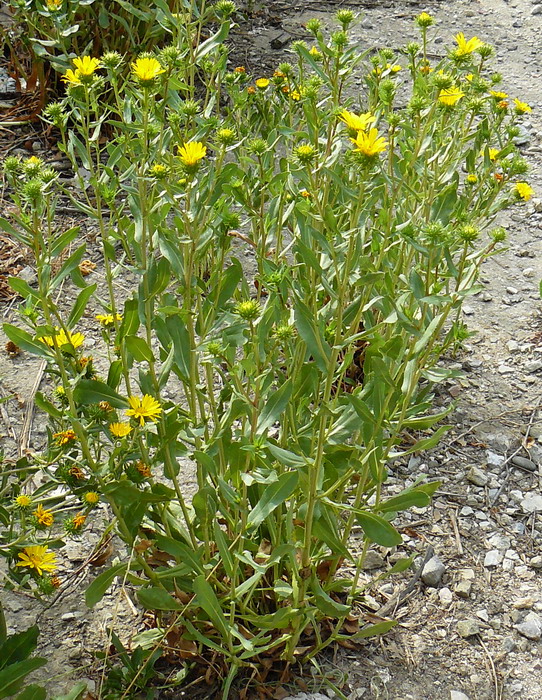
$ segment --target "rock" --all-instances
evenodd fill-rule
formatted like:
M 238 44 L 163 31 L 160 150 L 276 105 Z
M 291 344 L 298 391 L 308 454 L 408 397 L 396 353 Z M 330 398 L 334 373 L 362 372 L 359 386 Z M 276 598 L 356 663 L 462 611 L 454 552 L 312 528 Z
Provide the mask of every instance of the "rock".
M 384 560 L 382 556 L 377 552 L 373 550 L 369 550 L 366 554 L 363 564 L 363 570 L 368 571 L 380 568 L 384 566 Z
M 466 475 L 466 478 L 472 483 L 478 486 L 482 487 L 488 484 L 489 478 L 481 468 L 474 466 L 471 466 Z
M 453 601 L 453 596 L 452 592 L 449 588 L 445 587 L 440 589 L 438 593 L 440 601 L 443 607 L 448 607 Z
M 31 285 L 37 282 L 37 275 L 35 271 L 29 266 L 25 266 L 18 274 L 17 276 L 28 284 Z
M 526 496 L 521 503 L 521 507 L 525 513 L 531 513 L 535 511 L 542 512 L 542 494 L 538 493 L 530 492 Z
M 472 588 L 472 581 L 465 579 L 457 583 L 454 589 L 456 595 L 460 598 L 466 599 L 469 598 Z
M 465 517 L 472 515 L 475 511 L 469 506 L 463 506 L 460 511 L 459 514 L 460 516 Z
M 538 5 L 534 7 L 531 12 L 532 15 L 538 15 L 542 14 L 542 6 L 540 5 Z
M 517 600 L 513 603 L 513 607 L 518 610 L 525 609 L 530 609 L 534 606 L 535 600 L 531 597 L 525 597 Z
M 467 638 L 474 635 L 478 634 L 480 631 L 480 627 L 478 621 L 474 619 L 468 619 L 457 622 L 457 630 L 462 638 Z
M 511 286 L 506 288 L 506 292 L 510 295 L 514 295 L 518 294 L 519 290 L 516 288 Z
M 487 453 L 487 464 L 490 466 L 499 466 L 503 463 L 505 458 L 501 455 L 494 452 L 488 449 Z
M 537 569 L 542 569 L 542 556 L 538 555 L 533 557 L 532 557 L 529 563 L 532 568 Z
M 530 612 L 522 623 L 515 625 L 515 627 L 520 634 L 528 639 L 536 641 L 540 640 L 542 637 L 542 620 L 539 615 L 533 612 Z
M 522 271 L 524 277 L 528 278 L 532 278 L 534 275 L 534 268 L 530 267 L 526 268 Z
M 519 134 L 513 138 L 513 143 L 518 146 L 526 145 L 530 142 L 531 138 L 530 132 L 522 125 L 518 125 L 519 130 Z M 534 9 L 532 14 L 538 14 L 542 13 L 542 9 L 540 7 L 539 12 L 534 12 Z M 538 8 L 534 8 L 535 10 Z
M 502 647 L 504 651 L 508 653 L 513 651 L 516 649 L 517 645 L 513 637 L 509 636 L 503 639 L 502 643 Z
M 540 360 L 532 360 L 527 362 L 526 362 L 524 366 L 524 370 L 529 373 L 532 373 L 542 369 L 542 361 Z
M 509 549 L 512 540 L 508 537 L 500 534 L 501 533 L 496 533 L 489 538 L 489 544 L 494 548 L 500 550 L 505 550 Z
M 503 553 L 496 549 L 494 549 L 487 552 L 484 559 L 484 567 L 489 568 L 498 566 L 502 561 L 503 557 Z
M 464 693 L 460 691 L 459 691 L 454 690 L 450 691 L 450 700 L 470 700 L 469 696 L 468 696 Z
M 514 456 L 511 461 L 514 465 L 526 470 L 533 472 L 537 470 L 537 466 L 532 460 L 519 456 Z
M 446 570 L 444 565 L 438 556 L 433 556 L 425 565 L 421 575 L 421 579 L 425 585 L 433 587 L 437 587 L 440 582 L 445 571 Z

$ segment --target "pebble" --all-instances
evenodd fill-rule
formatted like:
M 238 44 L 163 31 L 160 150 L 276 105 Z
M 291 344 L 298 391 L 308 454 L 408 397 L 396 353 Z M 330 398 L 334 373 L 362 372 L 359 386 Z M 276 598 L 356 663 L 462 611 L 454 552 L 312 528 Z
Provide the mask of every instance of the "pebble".
M 446 568 L 438 556 L 433 556 L 426 564 L 420 577 L 425 585 L 433 587 L 437 587 L 441 580 Z
M 468 580 L 463 580 L 458 582 L 454 588 L 454 592 L 459 598 L 468 599 L 470 595 L 472 588 L 472 581 Z
M 504 456 L 503 456 L 492 451 L 488 450 L 486 454 L 487 454 L 487 464 L 490 466 L 500 466 L 504 461 Z
M 476 634 L 480 633 L 480 627 L 478 621 L 474 619 L 468 619 L 457 622 L 457 630 L 462 638 L 467 638 Z
M 521 503 L 521 507 L 525 513 L 531 513 L 535 511 L 542 512 L 542 494 L 538 493 L 528 493 Z
M 468 696 L 464 693 L 460 691 L 459 691 L 454 690 L 450 691 L 450 700 L 470 700 L 469 696 Z
M 502 562 L 503 558 L 503 554 L 500 550 L 495 549 L 487 552 L 484 559 L 484 567 L 489 568 L 498 566 Z
M 476 485 L 482 487 L 488 484 L 489 478 L 482 469 L 473 465 L 467 472 L 466 475 L 467 480 Z
M 366 554 L 363 564 L 363 570 L 368 571 L 380 568 L 384 565 L 384 560 L 382 556 L 377 552 L 373 550 L 369 550 Z
M 537 569 L 542 569 L 542 556 L 538 555 L 531 558 L 529 563 L 532 568 Z
M 526 470 L 533 472 L 537 470 L 537 466 L 532 460 L 519 456 L 514 456 L 511 461 L 515 465 Z
M 540 360 L 532 360 L 527 362 L 526 362 L 524 366 L 524 370 L 529 373 L 532 373 L 542 369 L 542 361 Z
M 532 597 L 525 597 L 517 600 L 513 603 L 513 607 L 518 610 L 525 609 L 529 609 L 533 607 L 535 602 Z
M 504 651 L 508 653 L 514 651 L 517 647 L 516 641 L 515 641 L 513 637 L 509 636 L 503 639 L 502 643 L 502 647 Z
M 441 604 L 445 607 L 449 606 L 453 601 L 453 596 L 452 592 L 449 588 L 445 587 L 440 589 L 438 593 Z
M 520 634 L 528 639 L 536 641 L 540 640 L 542 637 L 542 620 L 539 615 L 533 612 L 530 612 L 522 623 L 515 625 L 515 627 Z
M 542 14 L 542 6 L 540 5 L 538 5 L 534 7 L 531 12 L 532 15 L 538 15 Z
M 501 533 L 496 533 L 489 538 L 489 544 L 494 548 L 500 550 L 505 550 L 509 549 L 512 540 L 508 537 L 500 534 Z

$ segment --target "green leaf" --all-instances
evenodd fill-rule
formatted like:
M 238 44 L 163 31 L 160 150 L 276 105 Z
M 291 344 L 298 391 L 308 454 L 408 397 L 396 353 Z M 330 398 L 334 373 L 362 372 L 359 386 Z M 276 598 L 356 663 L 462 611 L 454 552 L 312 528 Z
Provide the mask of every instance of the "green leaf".
M 402 542 L 402 537 L 392 525 L 386 520 L 372 513 L 361 511 L 357 511 L 356 516 L 358 522 L 365 533 L 368 539 L 384 547 L 392 547 Z
M 188 380 L 190 373 L 190 358 L 191 352 L 189 335 L 185 325 L 179 316 L 171 316 L 166 319 L 166 326 L 172 340 L 174 349 L 174 357 L 177 368 L 182 378 Z
M 234 577 L 236 570 L 236 566 L 230 550 L 228 541 L 216 518 L 215 517 L 213 525 L 214 538 L 217 545 L 224 569 L 227 575 L 230 579 Z
M 267 516 L 293 494 L 297 486 L 299 478 L 299 472 L 284 472 L 276 481 L 265 488 L 259 501 L 249 515 L 247 523 L 247 528 L 259 526 Z
M 51 246 L 51 250 L 50 253 L 52 258 L 55 258 L 62 253 L 65 248 L 78 236 L 80 230 L 80 226 L 75 226 L 57 237 L 55 239 Z
M 353 635 L 348 635 L 342 636 L 339 638 L 348 639 L 363 639 L 383 634 L 387 632 L 397 624 L 397 620 L 387 620 L 364 628 Z
M 67 325 L 68 329 L 72 329 L 77 323 L 83 315 L 89 300 L 96 290 L 97 288 L 97 284 L 93 284 L 84 288 L 79 294 L 68 319 Z
M 310 584 L 314 595 L 315 602 L 319 610 L 327 616 L 334 618 L 342 617 L 348 614 L 351 610 L 351 606 L 342 604 L 332 599 L 323 589 L 315 577 Z
M 146 609 L 153 610 L 179 611 L 186 607 L 176 600 L 164 589 L 156 587 L 138 588 L 137 595 L 140 602 Z
M 127 563 L 120 563 L 109 568 L 94 579 L 85 592 L 85 601 L 87 606 L 91 608 L 102 599 L 108 589 L 116 577 L 124 574 L 127 568 Z
M 133 335 L 128 335 L 125 339 L 127 349 L 133 356 L 136 361 L 141 362 L 147 362 L 151 363 L 154 362 L 154 356 L 148 344 L 144 338 Z
M 34 658 L 14 663 L 0 671 L 0 698 L 4 698 L 9 697 L 20 691 L 23 685 L 25 677 L 37 669 L 43 666 L 47 663 L 46 659 L 40 658 Z
M 76 402 L 84 405 L 100 403 L 102 401 L 106 401 L 116 408 L 125 409 L 129 407 L 128 401 L 121 396 L 106 383 L 95 380 L 81 379 L 74 390 L 74 397 Z
M 13 325 L 6 323 L 3 324 L 3 329 L 7 337 L 18 346 L 29 353 L 48 358 L 51 358 L 51 352 L 44 343 L 33 339 L 29 333 Z
M 28 298 L 39 299 L 39 295 L 37 291 L 30 286 L 27 282 L 20 278 L 16 277 L 9 277 L 8 282 L 9 286 L 18 294 L 22 297 L 26 299 Z
M 59 271 L 55 276 L 51 284 L 51 290 L 56 289 L 60 284 L 80 263 L 86 251 L 86 244 L 82 244 L 63 264 Z
M 17 700 L 46 700 L 47 694 L 46 690 L 42 687 L 35 684 L 31 684 L 24 689 L 17 697 Z
M 377 509 L 383 512 L 396 512 L 408 509 L 413 506 L 422 507 L 429 505 L 432 493 L 439 487 L 441 482 L 434 482 L 409 489 L 379 504 Z
M 196 595 L 197 604 L 204 610 L 215 627 L 221 634 L 224 640 L 228 640 L 231 636 L 230 628 L 219 602 L 211 586 L 206 580 L 204 575 L 200 575 L 194 579 L 193 588 Z
M 286 408 L 290 399 L 292 392 L 292 380 L 288 379 L 281 387 L 268 398 L 258 418 L 256 430 L 256 435 L 261 436 L 277 421 Z
M 7 220 L 0 216 L 0 229 L 9 234 L 12 238 L 26 246 L 30 246 L 32 238 L 31 235 L 22 233 L 13 227 Z
M 230 27 L 230 21 L 225 21 L 220 25 L 220 29 L 208 39 L 199 45 L 196 51 L 195 60 L 198 61 L 208 54 L 214 49 L 223 44 L 228 36 Z
M 127 299 L 124 305 L 124 309 L 122 315 L 123 319 L 120 326 L 118 336 L 119 334 L 119 341 L 128 335 L 135 335 L 140 327 L 139 312 L 139 304 L 137 299 Z
M 328 369 L 328 363 L 331 353 L 331 349 L 328 344 L 319 332 L 315 323 L 313 315 L 305 304 L 301 301 L 297 301 L 295 307 L 295 323 L 300 336 L 306 344 L 309 351 L 313 357 L 319 369 L 325 374 Z
M 45 398 L 42 392 L 37 392 L 34 400 L 37 406 L 46 413 L 52 417 L 56 419 L 61 420 L 63 416 L 62 412 L 57 408 L 49 401 Z
M 190 566 L 194 572 L 200 574 L 204 572 L 203 564 L 197 556 L 201 554 L 201 550 L 194 551 L 184 543 L 167 536 L 158 535 L 156 538 L 156 545 L 162 550 L 173 556 L 180 561 Z
M 0 647 L 0 670 L 9 665 L 27 659 L 32 653 L 36 649 L 39 632 L 39 628 L 35 625 L 22 632 L 11 635 L 6 640 Z
M 56 696 L 51 700 L 77 700 L 85 694 L 88 694 L 88 687 L 86 681 L 79 681 L 69 690 L 67 694 Z

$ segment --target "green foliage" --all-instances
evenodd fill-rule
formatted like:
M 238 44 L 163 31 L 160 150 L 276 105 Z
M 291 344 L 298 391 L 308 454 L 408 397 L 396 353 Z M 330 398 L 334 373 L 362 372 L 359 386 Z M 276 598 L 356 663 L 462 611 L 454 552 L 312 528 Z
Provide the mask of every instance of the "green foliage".
M 531 195 L 506 164 L 515 151 L 511 138 L 517 119 L 482 84 L 487 58 L 475 41 L 431 67 L 426 55 L 427 21 L 421 23 L 423 49 L 409 45 L 402 72 L 388 50 L 376 54 L 369 64 L 348 37 L 348 16 L 328 40 L 316 26 L 313 49 L 295 44 L 294 65 L 282 64 L 272 76 L 251 82 L 241 66 L 228 73 L 222 42 L 230 27 L 226 19 L 206 42 L 186 44 L 195 17 L 187 17 L 167 51 L 139 58 L 129 74 L 87 56 L 74 63 L 65 100 L 48 107 L 47 118 L 60 130 L 63 149 L 72 161 L 80 185 L 76 194 L 57 180 L 44 178 L 44 164 L 14 161 L 5 171 L 21 216 L 3 225 L 33 250 L 38 271 L 38 288 L 16 287 L 25 299 L 21 317 L 29 330 L 5 327 L 27 350 L 45 356 L 62 395 L 38 399 L 51 420 L 52 434 L 41 467 L 85 505 L 85 515 L 99 498 L 110 504 L 115 529 L 133 556 L 102 573 L 87 590 L 87 603 L 94 606 L 117 575 L 136 585 L 139 602 L 157 611 L 164 634 L 146 640 L 130 655 L 114 640 L 123 663 L 116 681 L 141 688 L 152 675 L 162 641 L 173 629 L 199 658 L 217 653 L 224 662 L 224 697 L 237 672 L 269 654 L 293 662 L 302 646 L 308 659 L 345 634 L 344 621 L 371 582 L 362 569 L 370 545 L 393 548 L 402 542 L 393 520 L 402 509 L 427 505 L 438 484 L 416 483 L 398 494 L 387 487 L 390 461 L 435 446 L 447 427 L 437 425 L 448 412 L 433 410 L 431 385 L 453 375 L 438 360 L 458 339 L 457 317 L 464 299 L 476 292 L 479 268 L 503 237 L 483 233 L 500 210 Z M 96 222 L 102 244 L 106 289 L 103 298 L 78 274 L 84 243 L 59 266 L 50 265 L 51 255 L 75 242 L 53 217 L 59 193 Z M 94 364 L 76 324 L 88 323 L 98 304 L 102 342 Z M 54 301 L 54 290 L 71 279 L 77 299 L 68 315 Z M 137 288 L 123 296 L 114 282 L 125 269 L 136 275 Z M 344 100 L 359 74 L 366 86 L 358 106 Z M 362 625 L 359 638 L 385 632 L 394 622 L 366 627 Z M 349 547 L 355 526 L 364 534 L 361 554 Z M 196 492 L 183 490 L 183 470 L 193 470 Z M 397 93 L 413 94 L 406 107 L 395 101 Z M 195 101 L 196 70 L 202 86 Z M 101 139 L 105 123 L 113 133 Z M 391 572 L 404 571 L 404 559 Z

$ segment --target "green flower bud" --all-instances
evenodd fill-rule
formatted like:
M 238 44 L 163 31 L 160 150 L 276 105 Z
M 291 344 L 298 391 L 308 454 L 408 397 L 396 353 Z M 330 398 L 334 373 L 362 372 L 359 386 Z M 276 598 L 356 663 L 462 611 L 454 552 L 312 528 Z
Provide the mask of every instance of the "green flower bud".
M 114 51 L 109 51 L 104 53 L 101 59 L 101 62 L 104 68 L 111 70 L 117 70 L 121 66 L 123 61 L 122 56 L 118 52 Z
M 15 175 L 21 172 L 21 159 L 17 156 L 8 156 L 5 160 L 3 164 L 3 169 L 6 174 Z
M 321 29 L 321 20 L 320 20 L 316 18 L 309 19 L 305 26 L 308 31 L 315 36 L 317 36 Z
M 416 57 L 418 54 L 421 48 L 420 44 L 416 42 L 410 42 L 406 47 L 406 52 L 412 57 Z
M 255 138 L 248 142 L 247 147 L 249 152 L 259 156 L 263 155 L 267 151 L 268 147 L 266 142 L 260 138 Z
M 353 11 L 346 9 L 342 9 L 337 12 L 336 17 L 337 21 L 342 25 L 343 30 L 346 30 L 353 21 L 355 19 L 355 15 Z
M 418 15 L 415 21 L 417 25 L 421 28 L 426 28 L 434 24 L 434 18 L 426 12 L 423 12 L 419 15 Z
M 294 148 L 293 153 L 294 157 L 301 163 L 305 165 L 311 163 L 315 159 L 317 155 L 317 151 L 315 147 L 310 144 L 302 144 Z
M 475 241 L 479 237 L 480 233 L 479 229 L 474 226 L 469 224 L 464 224 L 459 230 L 459 239 L 466 243 L 471 243 Z
M 238 315 L 244 320 L 248 321 L 252 321 L 256 319 L 259 315 L 261 310 L 260 305 L 256 300 L 248 300 L 237 303 L 235 307 L 234 312 Z
M 333 33 L 331 37 L 331 41 L 337 48 L 341 49 L 345 47 L 348 43 L 348 37 L 345 31 L 341 30 Z
M 230 0 L 220 0 L 213 6 L 215 12 L 217 16 L 224 19 L 228 19 L 236 12 L 237 8 L 236 4 Z
M 505 229 L 501 227 L 498 227 L 489 232 L 490 237 L 492 238 L 495 243 L 499 243 L 504 241 L 505 240 L 507 235 Z
M 221 144 L 226 146 L 231 145 L 236 142 L 236 133 L 233 129 L 229 128 L 222 128 L 217 131 L 216 138 L 217 142 Z

